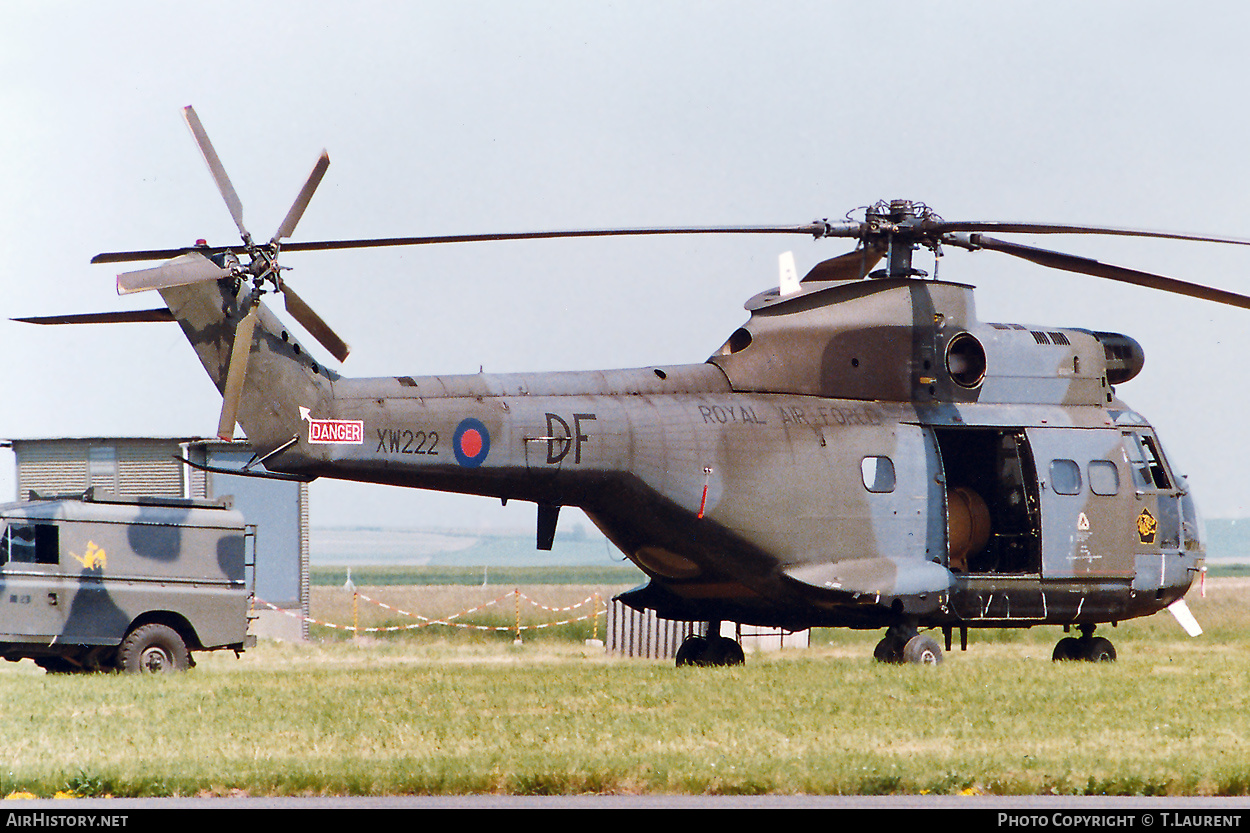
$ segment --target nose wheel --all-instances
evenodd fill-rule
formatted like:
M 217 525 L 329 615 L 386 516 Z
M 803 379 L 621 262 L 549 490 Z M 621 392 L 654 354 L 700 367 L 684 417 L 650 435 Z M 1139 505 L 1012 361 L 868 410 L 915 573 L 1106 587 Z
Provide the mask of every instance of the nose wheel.
M 908 664 L 937 665 L 943 661 L 944 655 L 941 645 L 933 638 L 925 634 L 920 634 L 915 626 L 895 626 L 889 628 L 874 650 L 874 659 L 879 662 L 895 664 Z

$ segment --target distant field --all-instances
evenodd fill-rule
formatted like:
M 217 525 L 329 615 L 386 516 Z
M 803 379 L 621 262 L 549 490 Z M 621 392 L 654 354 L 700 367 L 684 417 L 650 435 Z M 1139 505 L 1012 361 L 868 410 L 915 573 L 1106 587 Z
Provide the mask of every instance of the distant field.
M 584 645 L 579 634 L 526 635 L 519 646 L 509 630 L 328 639 L 306 644 L 265 643 L 241 656 L 207 655 L 190 673 L 165 679 L 114 675 L 45 675 L 28 661 L 0 667 L 6 697 L 0 700 L 0 792 L 41 795 L 350 795 L 506 793 L 717 793 L 1247 795 L 1250 783 L 1250 579 L 1212 579 L 1188 600 L 1207 633 L 1191 641 L 1166 613 L 1102 630 L 1115 641 L 1121 658 L 1114 664 L 1052 663 L 1049 656 L 1060 629 L 973 632 L 969 652 L 952 652 L 941 667 L 881 666 L 870 659 L 877 632 L 816 631 L 811 649 L 751 655 L 743 668 L 674 668 L 670 661 L 619 659 Z M 385 588 L 388 600 L 443 613 L 476 599 L 464 588 Z M 321 587 L 314 596 L 314 617 L 349 616 L 341 590 Z M 520 587 L 543 601 L 574 600 L 585 588 Z
M 621 566 L 608 565 L 602 566 L 524 566 L 518 567 L 484 566 L 423 566 L 384 565 L 351 567 L 350 577 L 354 585 L 454 585 L 511 587 L 520 584 L 613 584 L 636 585 L 646 580 L 641 571 L 631 565 Z M 312 586 L 341 587 L 346 583 L 349 568 L 313 566 L 310 577 Z
M 446 530 L 387 528 L 313 528 L 310 533 L 310 554 L 314 583 L 343 584 L 349 567 L 356 582 L 366 569 L 370 578 L 395 583 L 481 583 L 484 577 L 509 576 L 501 580 L 528 582 L 530 573 L 503 572 L 520 567 L 568 568 L 569 583 L 600 582 L 599 576 L 624 576 L 627 583 L 640 583 L 643 574 L 596 531 L 576 526 L 557 535 L 552 551 L 537 551 L 533 532 Z M 1215 519 L 1207 521 L 1208 561 L 1213 574 L 1250 574 L 1250 520 Z M 581 568 L 593 568 L 604 572 L 580 572 Z
M 310 533 L 310 559 L 315 566 L 457 566 L 628 566 L 626 558 L 597 532 L 588 533 L 579 526 L 570 531 L 557 534 L 551 551 L 538 550 L 534 533 L 486 531 L 372 528 L 313 528 Z

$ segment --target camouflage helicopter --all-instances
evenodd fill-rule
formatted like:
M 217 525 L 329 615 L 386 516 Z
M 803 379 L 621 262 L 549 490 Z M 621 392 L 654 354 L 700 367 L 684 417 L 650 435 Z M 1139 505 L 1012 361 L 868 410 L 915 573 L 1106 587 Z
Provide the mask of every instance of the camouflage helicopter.
M 649 579 L 619 598 L 663 618 L 709 623 L 707 634 L 686 639 L 676 664 L 723 665 L 743 662 L 741 645 L 719 633 L 721 621 L 797 630 L 822 626 L 885 630 L 873 655 L 882 662 L 940 663 L 956 632 L 965 650 L 969 629 L 1062 626 L 1055 660 L 1113 660 L 1116 649 L 1095 627 L 1169 609 L 1192 636 L 1201 631 L 1182 599 L 1205 565 L 1202 525 L 1185 481 L 1172 469 L 1153 427 L 1115 393 L 1144 366 L 1142 347 L 1128 335 L 1062 327 L 981 322 L 970 285 L 932 278 L 912 265 L 914 252 L 949 247 L 1000 252 L 1045 266 L 1250 308 L 1250 297 L 991 237 L 986 233 L 1103 234 L 1247 244 L 1250 240 L 1077 225 L 946 221 L 922 204 L 899 200 L 869 205 L 858 219 L 797 225 L 583 230 L 287 243 L 329 163 L 324 151 L 276 234 L 266 243 L 256 243 L 243 224 L 241 203 L 199 119 L 189 107 L 184 115 L 243 239 L 240 245 L 104 253 L 93 263 L 162 260 L 166 263 L 117 276 L 119 293 L 158 290 L 167 306 L 152 311 L 31 319 L 38 322 L 177 320 L 223 398 L 218 434 L 229 438 L 240 425 L 257 454 L 241 473 L 304 479 L 329 477 L 535 502 L 538 548 L 551 548 L 561 506 L 578 506 Z M 261 300 L 266 293 L 282 293 L 287 313 L 341 363 L 349 347 L 293 290 L 278 267 L 279 252 L 501 240 L 652 234 L 784 234 L 855 240 L 855 249 L 820 263 L 799 279 L 791 256 L 781 256 L 779 284 L 745 302 L 750 318 L 701 363 L 589 372 L 345 377 L 317 360 Z

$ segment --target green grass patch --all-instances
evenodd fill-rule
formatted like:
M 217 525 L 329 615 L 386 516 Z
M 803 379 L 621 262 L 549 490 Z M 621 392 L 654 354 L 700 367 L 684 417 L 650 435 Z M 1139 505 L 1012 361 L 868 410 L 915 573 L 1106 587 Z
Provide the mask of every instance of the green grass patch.
M 582 644 L 577 635 L 514 642 L 507 630 L 420 640 L 386 636 L 296 644 L 267 642 L 241 655 L 201 655 L 197 669 L 164 679 L 123 675 L 45 675 L 28 660 L 0 668 L 7 697 L 0 701 L 0 792 L 130 796 L 197 795 L 287 795 L 668 793 L 1245 795 L 1250 793 L 1250 581 L 1208 580 L 1208 595 L 1188 600 L 1207 633 L 1191 641 L 1166 614 L 1098 630 L 1114 640 L 1121 659 L 1111 664 L 1049 662 L 1060 628 L 973 632 L 968 652 L 953 651 L 938 668 L 878 665 L 870 659 L 878 632 L 818 630 L 811 649 L 749 654 L 745 667 L 675 669 L 669 660 L 616 659 Z M 539 600 L 551 587 L 522 589 Z M 317 604 L 340 604 L 328 589 Z

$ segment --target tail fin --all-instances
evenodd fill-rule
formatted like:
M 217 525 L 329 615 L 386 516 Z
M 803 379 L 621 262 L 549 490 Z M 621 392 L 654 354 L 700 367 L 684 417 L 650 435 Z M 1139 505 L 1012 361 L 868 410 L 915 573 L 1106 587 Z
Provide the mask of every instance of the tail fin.
M 264 454 L 288 442 L 299 431 L 301 406 L 315 410 L 332 396 L 332 385 L 339 375 L 319 365 L 268 308 L 261 304 L 256 308 L 257 320 L 251 339 L 248 368 L 237 411 L 237 420 L 255 450 Z M 161 289 L 161 294 L 218 390 L 224 392 L 232 351 L 239 348 L 234 343 L 237 324 L 252 308 L 247 282 L 237 298 L 231 291 L 231 280 L 203 282 Z

